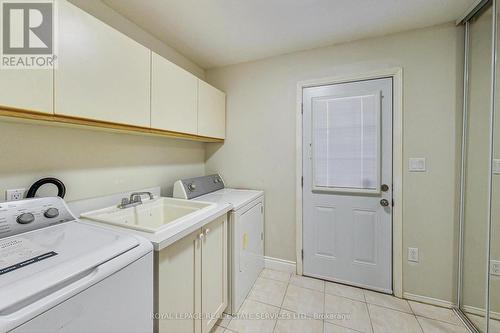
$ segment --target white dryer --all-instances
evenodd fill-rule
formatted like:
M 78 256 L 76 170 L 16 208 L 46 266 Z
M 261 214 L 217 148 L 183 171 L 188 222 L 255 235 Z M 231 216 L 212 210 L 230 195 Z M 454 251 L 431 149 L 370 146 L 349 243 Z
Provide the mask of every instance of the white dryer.
M 229 213 L 229 257 L 228 274 L 229 288 L 228 307 L 225 312 L 232 315 L 236 314 L 264 267 L 264 192 L 259 190 L 225 188 L 225 184 L 219 174 L 179 180 L 174 184 L 174 197 L 179 198 L 218 203 L 228 203 L 232 205 L 232 209 Z
M 66 333 L 113 332 L 117 333 L 132 332 L 153 332 L 153 321 L 151 316 L 153 312 L 152 245 L 145 239 L 79 222 L 69 210 L 65 202 L 59 198 L 41 198 L 11 202 L 0 203 L 0 332 L 30 333 L 42 333 L 57 332 Z

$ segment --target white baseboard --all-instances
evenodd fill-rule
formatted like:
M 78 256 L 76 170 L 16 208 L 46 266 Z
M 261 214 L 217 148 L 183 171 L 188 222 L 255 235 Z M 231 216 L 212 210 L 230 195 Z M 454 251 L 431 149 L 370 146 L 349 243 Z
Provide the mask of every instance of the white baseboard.
M 280 271 L 291 273 L 296 273 L 296 262 L 277 258 L 265 256 L 264 258 L 264 262 L 265 268 Z
M 425 296 L 417 295 L 405 292 L 403 294 L 403 298 L 405 299 L 428 304 L 446 308 L 451 308 L 455 306 L 455 304 L 451 302 L 434 298 Z

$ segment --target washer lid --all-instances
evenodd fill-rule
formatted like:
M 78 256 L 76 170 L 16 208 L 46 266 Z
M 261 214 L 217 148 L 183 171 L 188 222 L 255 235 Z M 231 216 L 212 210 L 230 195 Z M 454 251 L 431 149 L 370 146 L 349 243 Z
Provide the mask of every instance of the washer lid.
M 87 274 L 98 266 L 139 245 L 139 240 L 130 235 L 76 222 L 68 222 L 5 238 L 0 240 L 0 314 L 10 314 L 20 307 L 57 290 L 59 286 L 67 285 L 80 276 Z

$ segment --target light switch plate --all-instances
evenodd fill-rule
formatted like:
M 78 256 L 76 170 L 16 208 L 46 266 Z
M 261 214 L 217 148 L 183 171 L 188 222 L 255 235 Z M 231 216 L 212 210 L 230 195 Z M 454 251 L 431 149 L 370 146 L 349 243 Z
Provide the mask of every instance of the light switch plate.
M 419 262 L 419 250 L 420 249 L 416 248 L 409 247 L 408 250 L 408 261 L 415 262 Z
M 490 263 L 491 263 L 490 270 L 490 274 L 493 275 L 500 276 L 500 261 L 496 260 L 491 260 Z
M 426 159 L 424 158 L 410 158 L 409 161 L 409 171 L 412 172 L 425 172 L 426 170 Z
M 494 174 L 500 174 L 500 159 L 493 159 L 493 163 L 492 168 Z

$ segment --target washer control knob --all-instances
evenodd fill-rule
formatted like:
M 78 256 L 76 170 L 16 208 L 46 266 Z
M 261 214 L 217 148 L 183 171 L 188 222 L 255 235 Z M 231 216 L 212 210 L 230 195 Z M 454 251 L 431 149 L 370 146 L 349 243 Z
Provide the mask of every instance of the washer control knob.
M 19 215 L 16 220 L 18 224 L 28 224 L 34 221 L 35 219 L 34 215 L 31 213 L 24 213 L 20 215 Z
M 188 186 L 189 191 L 191 191 L 191 192 L 195 190 L 196 190 L 196 185 L 194 183 L 190 183 Z
M 44 212 L 44 216 L 47 218 L 55 218 L 55 217 L 59 216 L 59 210 L 57 208 L 53 208 L 53 207 L 48 209 Z

